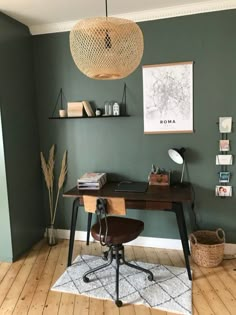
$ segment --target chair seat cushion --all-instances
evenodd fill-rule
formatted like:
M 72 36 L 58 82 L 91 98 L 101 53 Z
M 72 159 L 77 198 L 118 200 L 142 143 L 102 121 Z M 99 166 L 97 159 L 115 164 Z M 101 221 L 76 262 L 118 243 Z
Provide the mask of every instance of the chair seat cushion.
M 122 217 L 108 216 L 107 218 L 108 228 L 108 232 L 106 241 L 104 240 L 107 244 L 112 244 L 116 245 L 125 243 L 133 240 L 138 237 L 143 230 L 144 228 L 144 224 L 142 221 L 134 219 L 126 218 Z M 99 232 L 100 227 L 99 223 L 97 223 L 92 226 L 91 233 L 94 239 L 98 241 L 100 241 L 100 237 Z M 102 241 L 105 231 L 105 219 L 102 219 L 101 221 L 102 231 L 101 229 Z

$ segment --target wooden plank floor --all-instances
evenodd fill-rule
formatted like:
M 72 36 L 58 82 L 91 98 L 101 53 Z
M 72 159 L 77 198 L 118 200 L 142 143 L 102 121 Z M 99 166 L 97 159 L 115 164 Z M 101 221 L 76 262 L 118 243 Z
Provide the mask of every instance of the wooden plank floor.
M 50 291 L 50 288 L 57 278 L 62 274 L 66 267 L 67 256 L 68 252 L 68 240 L 60 240 L 58 245 L 50 248 L 43 239 L 33 247 L 31 251 L 23 256 L 16 263 L 8 263 L 0 262 L 0 315 L 10 314 L 19 315 L 29 314 L 34 315 L 48 314 L 52 315 L 56 314 L 61 315 L 119 315 L 176 315 L 173 313 L 156 310 L 141 306 L 126 305 L 118 309 L 113 302 L 100 300 L 69 294 L 54 292 Z M 194 274 L 193 289 L 193 315 L 236 315 L 236 259 L 231 260 L 224 260 L 220 266 L 212 269 L 200 267 L 191 262 L 191 266 Z M 182 251 L 126 246 L 126 256 L 128 261 L 133 259 L 153 263 L 158 263 L 183 267 L 184 263 Z M 75 241 L 74 257 L 81 253 L 83 254 L 101 255 L 101 250 L 100 245 L 96 243 L 92 243 L 87 247 L 84 242 Z

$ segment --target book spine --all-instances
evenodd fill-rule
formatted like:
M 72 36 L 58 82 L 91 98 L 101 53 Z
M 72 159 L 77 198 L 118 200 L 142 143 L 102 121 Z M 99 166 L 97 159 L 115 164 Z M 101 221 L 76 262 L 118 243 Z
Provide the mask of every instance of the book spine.
M 87 115 L 87 116 L 92 117 L 90 116 L 95 116 L 95 115 L 89 102 L 85 101 L 82 102 Z
M 100 182 L 95 182 L 97 183 L 91 182 L 93 183 L 78 183 L 78 186 L 82 186 L 80 187 L 87 186 L 94 186 L 95 187 L 100 185 Z
M 80 190 L 98 190 L 102 187 L 93 187 L 89 186 L 91 187 L 76 187 Z

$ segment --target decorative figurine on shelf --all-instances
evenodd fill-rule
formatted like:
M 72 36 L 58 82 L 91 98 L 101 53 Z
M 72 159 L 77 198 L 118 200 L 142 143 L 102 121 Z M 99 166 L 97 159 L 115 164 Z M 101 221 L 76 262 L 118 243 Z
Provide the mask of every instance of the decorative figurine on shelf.
M 113 116 L 119 116 L 120 114 L 120 107 L 118 103 L 116 101 L 113 105 Z
M 113 112 L 112 114 L 112 102 L 108 101 L 105 102 L 104 111 L 104 116 L 112 116 Z

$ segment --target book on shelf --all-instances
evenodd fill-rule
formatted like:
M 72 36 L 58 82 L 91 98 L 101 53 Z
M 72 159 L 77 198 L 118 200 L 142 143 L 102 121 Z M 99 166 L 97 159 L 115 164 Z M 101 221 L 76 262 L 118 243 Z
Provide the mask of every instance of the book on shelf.
M 68 102 L 67 107 L 67 113 L 68 117 L 82 117 L 83 115 L 83 102 Z
M 98 173 L 92 172 L 94 173 L 86 173 L 81 177 L 77 180 L 77 188 L 80 189 L 89 189 L 94 190 L 102 188 L 102 187 L 106 182 L 107 180 L 106 173 Z
M 102 188 L 103 186 L 104 185 L 98 186 L 93 186 L 87 185 L 89 186 L 78 186 L 76 187 L 80 190 L 98 190 Z
M 87 116 L 92 117 L 90 116 L 95 116 L 95 114 L 92 108 L 90 103 L 87 101 L 82 101 L 85 111 L 87 115 Z

